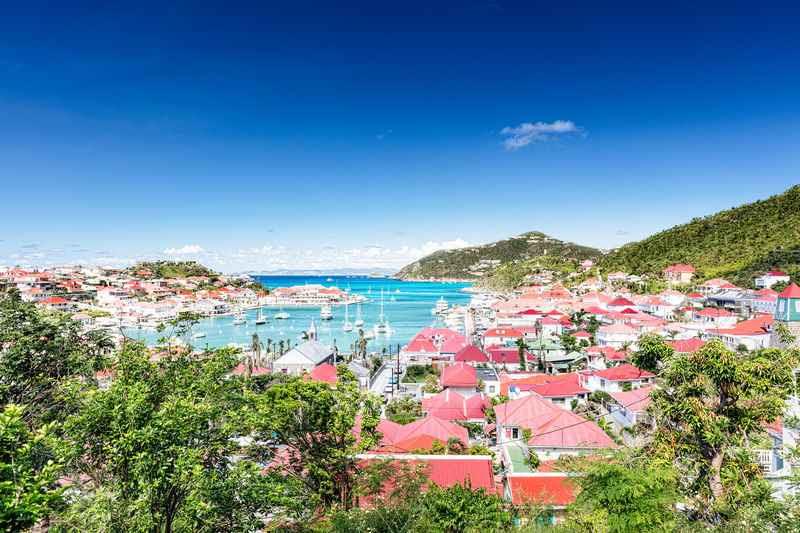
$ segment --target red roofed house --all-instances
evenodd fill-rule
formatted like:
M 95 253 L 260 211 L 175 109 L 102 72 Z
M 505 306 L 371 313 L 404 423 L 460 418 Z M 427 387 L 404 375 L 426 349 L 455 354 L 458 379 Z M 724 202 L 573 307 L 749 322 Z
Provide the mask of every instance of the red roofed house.
M 67 310 L 70 306 L 69 302 L 65 298 L 54 296 L 45 299 L 39 302 L 51 309 L 62 311 Z
M 736 324 L 737 320 L 736 315 L 725 309 L 721 308 L 707 307 L 694 312 L 692 321 L 699 322 L 707 329 L 731 328 Z
M 440 378 L 440 383 L 444 389 L 451 389 L 466 397 L 477 394 L 478 380 L 477 373 L 474 367 L 464 362 L 458 362 L 443 369 Z
M 491 402 L 488 397 L 481 393 L 472 395 L 467 397 L 449 388 L 433 396 L 422 399 L 422 410 L 429 416 L 435 417 L 439 419 L 451 421 L 455 420 L 481 423 L 485 421 L 485 416 L 484 409 L 490 406 Z
M 706 332 L 709 338 L 716 338 L 721 339 L 729 349 L 735 350 L 744 345 L 748 350 L 755 350 L 770 347 L 772 332 L 772 327 L 774 319 L 772 315 L 758 315 L 756 317 L 736 323 L 734 327 L 725 329 L 713 329 Z
M 585 403 L 590 391 L 582 386 L 578 373 L 566 373 L 564 374 L 537 374 L 527 377 L 503 382 L 501 386 L 501 392 L 510 398 L 515 399 L 533 394 L 537 394 L 557 406 L 572 411 L 572 402 Z
M 616 323 L 608 325 L 600 326 L 595 336 L 599 346 L 609 346 L 618 349 L 627 344 L 633 346 L 638 339 L 639 333 L 637 329 L 629 325 L 622 323 Z
M 645 370 L 640 369 L 629 363 L 624 363 L 604 370 L 594 371 L 586 376 L 585 386 L 592 391 L 600 390 L 610 392 L 629 390 L 641 387 L 654 382 L 655 378 L 654 374 Z
M 695 273 L 695 268 L 688 264 L 674 264 L 667 267 L 663 270 L 664 277 L 668 282 L 676 284 L 683 284 L 691 282 L 692 279 Z
M 464 446 L 468 446 L 469 442 L 468 431 L 463 426 L 432 416 L 428 416 L 414 422 L 403 425 L 397 424 L 388 420 L 381 420 L 377 428 L 383 435 L 380 447 L 380 451 L 396 453 L 409 453 L 421 450 L 429 450 L 436 440 L 443 445 L 453 438 L 461 442 Z
M 778 270 L 772 270 L 755 278 L 754 282 L 756 287 L 761 288 L 769 288 L 778 283 L 789 283 L 790 279 L 789 275 L 782 271 Z
M 652 419 L 647 412 L 647 408 L 651 402 L 650 394 L 655 387 L 651 385 L 628 391 L 609 392 L 616 405 L 609 406 L 609 410 L 613 419 L 623 427 L 631 427 L 639 423 L 652 423 Z
M 484 346 L 504 346 L 512 344 L 523 336 L 522 332 L 514 328 L 490 328 L 484 334 Z
M 337 383 L 337 368 L 333 365 L 329 363 L 324 363 L 315 367 L 306 377 L 311 380 L 332 384 Z
M 628 298 L 622 297 L 621 296 L 614 299 L 606 305 L 609 311 L 617 311 L 619 312 L 629 308 L 634 309 L 636 308 L 636 304 Z
M 675 340 L 667 343 L 673 348 L 676 353 L 694 353 L 706 344 L 706 341 L 696 337 L 695 338 Z
M 517 441 L 523 438 L 523 429 L 530 429 L 533 435 L 528 441 L 528 446 L 534 450 L 540 458 L 553 459 L 565 454 L 579 454 L 594 450 L 616 448 L 616 444 L 596 423 L 553 405 L 536 394 L 531 395 L 495 406 L 497 439 L 499 444 Z
M 489 359 L 486 354 L 481 351 L 480 349 L 473 345 L 467 345 L 456 353 L 453 360 L 456 362 L 473 363 L 471 364 L 480 363 L 488 363 Z
M 531 505 L 547 507 L 550 512 L 544 517 L 536 517 L 540 523 L 542 518 L 551 525 L 557 522 L 566 507 L 575 501 L 577 485 L 571 478 L 575 476 L 564 472 L 535 472 L 531 473 L 514 473 L 507 475 L 504 486 L 504 497 L 514 505 Z
M 383 462 L 389 460 L 401 470 L 405 464 L 415 471 L 422 464 L 422 469 L 429 480 L 438 486 L 445 488 L 457 485 L 469 486 L 473 489 L 483 489 L 490 493 L 495 493 L 495 484 L 492 457 L 481 455 L 434 455 L 412 454 L 374 453 L 358 454 L 357 459 L 366 463 L 377 461 Z M 392 475 L 384 485 L 384 492 L 387 493 L 393 490 L 392 481 Z M 362 506 L 369 505 L 369 501 L 362 501 Z

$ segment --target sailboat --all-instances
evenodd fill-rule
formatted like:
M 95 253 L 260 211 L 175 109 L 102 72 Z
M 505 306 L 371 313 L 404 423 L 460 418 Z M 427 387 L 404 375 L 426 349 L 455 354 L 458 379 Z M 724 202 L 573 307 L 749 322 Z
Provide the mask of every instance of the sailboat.
M 234 316 L 233 322 L 233 325 L 239 325 L 246 324 L 246 319 L 243 312 L 241 310 L 237 310 L 237 311 Z
M 350 323 L 349 318 L 349 303 L 345 303 L 345 318 L 344 323 L 342 328 L 344 332 L 351 332 L 353 329 L 353 325 Z
M 323 320 L 331 320 L 333 317 L 333 315 L 330 304 L 325 304 L 321 306 L 320 313 L 320 319 Z
M 266 323 L 267 321 L 267 317 L 263 313 L 263 308 L 259 306 L 257 316 L 255 320 L 255 324 L 258 325 L 262 325 Z
M 356 319 L 353 325 L 360 328 L 364 325 L 364 321 L 361 316 L 361 303 L 357 304 L 357 312 Z
M 289 313 L 288 313 L 284 311 L 282 306 L 280 306 L 279 311 L 279 312 L 274 315 L 274 318 L 278 320 L 282 320 L 289 319 L 290 317 Z
M 381 289 L 381 297 L 380 312 L 378 321 L 374 327 L 375 334 L 390 334 L 390 329 L 388 321 L 386 321 L 384 313 L 384 300 L 383 289 Z

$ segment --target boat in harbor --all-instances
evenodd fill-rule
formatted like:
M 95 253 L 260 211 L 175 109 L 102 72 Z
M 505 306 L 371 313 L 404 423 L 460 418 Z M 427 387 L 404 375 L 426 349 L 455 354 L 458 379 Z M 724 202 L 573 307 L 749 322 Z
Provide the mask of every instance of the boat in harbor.
M 246 319 L 244 313 L 240 310 L 239 309 L 234 316 L 233 322 L 233 325 L 241 325 L 246 324 Z
M 259 307 L 257 316 L 255 320 L 255 324 L 257 325 L 261 325 L 266 324 L 267 320 L 266 316 L 263 312 L 263 308 Z
M 288 313 L 284 311 L 282 305 L 279 309 L 279 312 L 274 315 L 275 320 L 282 320 L 289 319 L 290 317 L 289 313 Z
M 349 318 L 349 304 L 345 304 L 345 318 L 344 323 L 342 329 L 345 332 L 351 332 L 353 329 L 353 324 L 350 323 Z
M 378 321 L 373 328 L 376 335 L 387 335 L 391 333 L 391 330 L 388 322 L 386 319 L 384 311 L 384 296 L 382 288 L 381 291 L 380 312 Z
M 200 331 L 193 334 L 193 338 L 197 339 L 206 337 L 207 336 L 206 332 Z
M 357 304 L 356 315 L 356 319 L 354 323 L 353 324 L 354 326 L 359 328 L 364 326 L 364 321 L 361 315 L 361 303 Z
M 441 315 L 447 312 L 449 308 L 447 301 L 442 297 L 440 297 L 435 306 L 432 310 L 432 314 L 437 315 Z
M 331 308 L 331 306 L 326 304 L 321 307 L 320 312 L 320 319 L 323 320 L 329 320 L 333 319 L 333 314 Z

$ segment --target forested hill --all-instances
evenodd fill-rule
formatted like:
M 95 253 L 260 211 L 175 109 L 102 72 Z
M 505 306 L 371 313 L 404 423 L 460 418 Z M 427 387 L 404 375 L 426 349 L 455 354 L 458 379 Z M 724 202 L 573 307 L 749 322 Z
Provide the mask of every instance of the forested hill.
M 196 276 L 211 277 L 217 277 L 219 274 L 205 266 L 195 261 L 144 261 L 136 264 L 128 269 L 132 274 L 138 277 L 149 278 L 161 278 L 165 279 L 178 278 L 183 278 Z
M 727 210 L 668 229 L 641 241 L 626 245 L 604 256 L 600 264 L 605 271 L 620 270 L 636 274 L 659 273 L 667 265 L 679 262 L 693 264 L 701 278 L 724 277 L 737 284 L 750 285 L 753 276 L 762 271 L 777 267 L 796 277 L 800 272 L 800 185 L 796 185 L 783 193 L 766 199 Z
M 450 250 L 438 251 L 404 267 L 396 276 L 402 279 L 427 279 L 431 278 L 470 279 L 482 277 L 492 272 L 499 266 L 511 262 L 528 260 L 544 256 L 556 259 L 581 260 L 589 258 L 594 259 L 600 256 L 601 252 L 596 249 L 559 240 L 540 232 L 529 232 L 518 236 L 484 245 Z

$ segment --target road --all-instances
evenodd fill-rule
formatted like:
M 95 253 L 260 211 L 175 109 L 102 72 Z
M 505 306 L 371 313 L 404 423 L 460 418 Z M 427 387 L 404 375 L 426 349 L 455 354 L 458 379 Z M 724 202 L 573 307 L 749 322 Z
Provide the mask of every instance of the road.
M 392 366 L 390 365 L 385 365 L 382 369 L 379 374 L 370 388 L 371 392 L 378 395 L 383 395 L 385 387 L 389 384 L 389 381 L 391 376 Z

